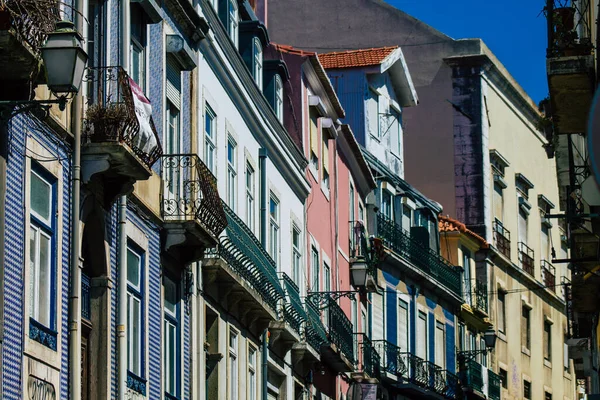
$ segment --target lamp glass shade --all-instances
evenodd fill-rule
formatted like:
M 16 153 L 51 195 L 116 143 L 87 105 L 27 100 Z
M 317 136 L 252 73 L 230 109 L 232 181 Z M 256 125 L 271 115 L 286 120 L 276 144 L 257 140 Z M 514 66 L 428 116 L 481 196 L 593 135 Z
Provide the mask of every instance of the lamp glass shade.
M 351 273 L 353 287 L 361 288 L 366 286 L 367 275 L 368 273 L 368 268 L 366 263 L 364 259 L 360 258 L 351 263 L 350 269 Z
M 47 75 L 47 84 L 50 90 L 55 93 L 78 93 L 87 61 L 87 53 L 82 49 L 81 37 L 73 28 L 73 24 L 67 21 L 63 21 L 57 24 L 57 30 L 49 34 L 46 44 L 41 49 L 42 55 Z
M 492 328 L 489 328 L 484 334 L 484 340 L 487 348 L 492 350 L 495 346 L 496 341 L 497 337 L 496 331 Z

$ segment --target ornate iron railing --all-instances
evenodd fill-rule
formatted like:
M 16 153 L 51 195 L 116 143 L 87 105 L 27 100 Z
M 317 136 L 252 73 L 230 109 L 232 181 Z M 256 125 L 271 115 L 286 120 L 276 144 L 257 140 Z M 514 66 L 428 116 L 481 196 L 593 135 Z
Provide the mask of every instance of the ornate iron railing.
M 591 0 L 547 0 L 544 11 L 547 18 L 548 28 L 548 39 L 547 58 L 571 56 L 590 55 L 593 48 L 592 39 L 592 27 L 596 22 L 592 19 L 591 4 Z
M 149 125 L 151 132 L 141 129 L 137 114 L 142 118 L 146 117 L 143 110 L 136 110 L 134 102 L 131 84 L 132 80 L 121 66 L 109 66 L 105 67 L 88 67 L 82 81 L 88 85 L 88 106 L 84 120 L 84 140 L 89 143 L 117 142 L 127 144 L 146 166 L 151 167 L 162 154 L 162 149 L 158 134 L 151 116 L 149 116 Z
M 376 348 L 373 343 L 367 335 L 363 333 L 355 333 L 355 345 L 359 353 L 356 360 L 357 366 L 357 371 L 362 371 L 369 375 L 369 377 L 376 378 L 380 377 L 380 372 L 381 358 Z
M 499 375 L 488 369 L 488 398 L 492 400 L 500 400 L 501 396 L 501 379 Z
M 534 251 L 523 242 L 518 242 L 519 256 L 519 263 L 521 267 L 525 272 L 531 276 L 535 276 L 534 255 Z
M 398 225 L 381 214 L 378 214 L 377 220 L 378 234 L 384 244 L 395 252 L 408 259 L 419 269 L 437 279 L 439 283 L 443 285 L 460 297 L 461 295 L 461 273 L 459 268 L 455 267 L 434 251 L 411 238 L 409 234 Z
M 555 292 L 556 281 L 555 276 L 555 267 L 546 260 L 541 260 L 541 267 L 542 281 L 548 290 Z
M 424 387 L 428 387 L 430 383 L 429 378 L 429 367 L 426 361 L 417 356 L 410 353 L 403 353 L 401 355 L 404 359 L 404 361 L 408 368 L 407 373 L 408 373 L 407 377 L 410 382 L 419 386 Z
M 488 291 L 487 284 L 479 280 L 476 280 L 475 289 L 475 307 L 482 312 L 487 313 L 488 311 Z
M 238 216 L 228 206 L 223 203 L 224 208 L 227 219 L 227 236 L 222 236 L 217 251 L 246 282 L 257 291 L 263 300 L 276 311 L 277 302 L 285 296 L 277 275 L 275 263 L 252 232 Z
M 301 324 L 308 319 L 301 300 L 298 287 L 288 275 L 282 272 L 281 277 L 286 294 L 286 301 L 283 308 L 283 316 L 285 321 L 289 323 L 296 332 L 300 333 Z
M 349 361 L 354 362 L 354 350 L 353 327 L 351 322 L 341 308 L 333 298 L 329 297 L 327 301 L 328 331 L 329 340 L 344 354 Z
M 166 220 L 190 220 L 195 219 L 199 221 L 216 237 L 220 235 L 227 225 L 227 218 L 224 211 L 222 202 L 219 195 L 215 177 L 199 157 L 195 154 L 171 154 L 161 156 L 161 174 L 164 184 L 161 205 L 162 218 Z
M 426 361 L 425 364 L 427 369 L 428 377 L 427 384 L 427 388 L 431 390 L 441 394 L 444 392 L 445 384 L 446 384 L 445 379 L 444 372 L 442 368 L 431 362 Z
M 308 318 L 305 330 L 305 336 L 306 342 L 318 352 L 319 352 L 321 347 L 329 341 L 327 335 L 327 333 L 322 323 L 319 309 L 310 301 L 306 301 L 305 305 Z
M 40 49 L 46 39 L 48 34 L 55 30 L 55 25 L 61 19 L 60 12 L 60 7 L 61 1 L 57 0 L 0 0 L 0 30 L 6 30 L 12 28 L 19 38 L 25 42 L 35 54 L 39 54 Z
M 91 309 L 90 296 L 91 294 L 90 277 L 83 273 L 81 275 L 81 316 L 86 319 L 90 321 L 91 313 Z
M 504 227 L 500 221 L 496 219 L 493 224 L 493 234 L 494 244 L 500 253 L 510 259 L 510 254 L 511 250 L 510 245 L 510 231 Z
M 459 381 L 458 377 L 454 374 L 444 369 L 443 374 L 444 372 L 445 384 L 444 389 L 442 394 L 445 398 L 450 399 L 454 399 L 458 398 L 460 392 Z
M 475 390 L 481 393 L 483 392 L 483 383 L 484 385 L 483 377 L 482 366 L 474 360 L 470 360 L 465 363 L 465 369 L 462 374 L 463 376 L 462 382 L 462 386 L 470 389 Z
M 375 348 L 380 356 L 380 364 L 383 371 L 399 376 L 407 376 L 408 368 L 405 355 L 408 354 L 401 350 L 401 348 L 385 340 L 375 340 L 373 343 Z

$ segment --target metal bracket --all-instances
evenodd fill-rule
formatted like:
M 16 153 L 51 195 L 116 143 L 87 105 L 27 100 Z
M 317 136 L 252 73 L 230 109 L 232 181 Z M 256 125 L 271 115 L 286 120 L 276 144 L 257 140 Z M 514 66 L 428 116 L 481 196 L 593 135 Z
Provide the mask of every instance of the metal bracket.
M 342 297 L 346 297 L 352 300 L 356 294 L 361 292 L 356 290 L 354 291 L 336 291 L 314 292 L 308 292 L 307 297 L 308 301 L 309 301 L 320 310 L 325 309 L 329 307 L 329 301 L 336 301 Z
M 51 106 L 57 104 L 60 110 L 63 111 L 66 109 L 67 100 L 68 100 L 67 96 L 62 96 L 56 99 L 46 100 L 38 100 L 4 101 L 0 101 L 0 119 L 5 121 L 9 120 L 17 115 L 27 112 L 31 112 L 38 117 L 42 119 L 48 116 Z

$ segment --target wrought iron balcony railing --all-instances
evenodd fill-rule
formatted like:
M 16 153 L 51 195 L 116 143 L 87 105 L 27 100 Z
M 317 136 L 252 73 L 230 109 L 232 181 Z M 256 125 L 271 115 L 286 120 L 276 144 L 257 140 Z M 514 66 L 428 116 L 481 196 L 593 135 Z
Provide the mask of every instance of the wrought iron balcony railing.
M 198 220 L 215 237 L 219 236 L 227 225 L 227 219 L 218 191 L 215 177 L 199 157 L 195 154 L 170 154 L 161 156 L 161 174 L 164 184 L 161 205 L 162 216 L 165 221 L 172 220 Z
M 430 384 L 429 374 L 430 370 L 427 362 L 419 357 L 411 353 L 402 353 L 406 364 L 408 368 L 407 373 L 407 377 L 410 382 L 419 386 L 424 387 L 428 387 Z
M 541 260 L 541 267 L 542 281 L 545 287 L 551 291 L 555 292 L 556 281 L 555 276 L 555 267 L 546 260 Z
M 458 296 L 461 297 L 461 273 L 459 268 L 455 267 L 434 251 L 411 238 L 409 234 L 398 225 L 381 214 L 378 214 L 378 235 L 381 239 L 383 244 L 402 256 L 408 259 L 419 269 L 437 279 L 439 283 L 443 285 Z
M 354 363 L 354 352 L 353 325 L 342 309 L 332 297 L 328 297 L 327 302 L 327 313 L 328 321 L 327 325 L 328 329 L 328 335 L 330 342 L 334 344 L 338 349 L 350 362 Z
M 357 365 L 357 370 L 364 372 L 371 378 L 379 378 L 380 372 L 381 359 L 379 354 L 373 343 L 365 333 L 355 333 L 356 347 L 359 353 L 356 361 Z
M 408 367 L 405 355 L 407 354 L 399 347 L 385 340 L 375 340 L 373 343 L 375 348 L 380 356 L 381 370 L 400 377 L 407 377 Z
M 501 396 L 501 379 L 499 375 L 488 369 L 488 398 L 491 400 L 500 400 Z
M 286 300 L 283 307 L 283 316 L 285 321 L 289 323 L 296 332 L 300 335 L 302 323 L 308 319 L 307 313 L 304 309 L 300 296 L 298 287 L 288 275 L 282 272 L 281 277 L 286 294 Z
M 17 36 L 26 43 L 34 53 L 38 53 L 46 39 L 48 34 L 54 31 L 56 23 L 61 20 L 60 11 L 60 6 L 62 2 L 58 0 L 0 0 L 0 30 L 13 29 Z
M 500 220 L 496 219 L 493 224 L 493 232 L 494 244 L 500 253 L 510 259 L 510 231 L 504 227 Z
M 445 398 L 450 399 L 455 399 L 459 397 L 460 390 L 458 377 L 454 374 L 444 369 L 443 374 L 444 372 L 445 384 L 444 389 L 442 394 Z
M 315 351 L 319 352 L 321 347 L 329 342 L 325 328 L 322 323 L 320 313 L 318 306 L 314 305 L 312 301 L 307 301 L 305 304 L 308 320 L 305 329 L 305 340 Z
M 488 293 L 487 284 L 479 280 L 476 280 L 475 289 L 475 307 L 479 310 L 485 313 L 488 313 Z
M 563 299 L 567 300 L 568 297 L 571 283 L 570 279 L 565 276 L 561 276 L 561 295 Z
M 228 205 L 223 204 L 228 223 L 226 231 L 228 236 L 222 236 L 217 251 L 220 256 L 251 286 L 272 309 L 276 311 L 278 301 L 284 298 L 285 294 L 278 279 L 276 264 L 262 246 L 253 233 Z
M 518 242 L 519 256 L 519 263 L 522 269 L 528 274 L 533 277 L 535 276 L 534 255 L 534 251 L 523 242 Z
M 87 143 L 97 143 L 116 142 L 126 144 L 139 159 L 149 168 L 162 156 L 162 147 L 152 117 L 148 116 L 148 127 L 142 127 L 138 118 L 144 119 L 144 110 L 136 110 L 131 85 L 132 80 L 122 67 L 116 66 L 108 66 L 106 67 L 89 67 L 84 74 L 83 82 L 88 85 L 88 106 L 84 120 L 84 138 Z
M 81 316 L 89 321 L 91 317 L 91 302 L 90 304 L 91 296 L 91 292 L 90 277 L 83 273 L 81 275 Z
M 588 0 L 547 0 L 544 11 L 547 18 L 548 28 L 548 43 L 547 58 L 557 57 L 589 55 L 593 48 L 592 39 L 592 27 L 596 23 L 592 18 L 592 2 Z
M 465 368 L 462 374 L 462 386 L 482 393 L 484 384 L 482 366 L 474 360 L 470 360 L 465 363 Z

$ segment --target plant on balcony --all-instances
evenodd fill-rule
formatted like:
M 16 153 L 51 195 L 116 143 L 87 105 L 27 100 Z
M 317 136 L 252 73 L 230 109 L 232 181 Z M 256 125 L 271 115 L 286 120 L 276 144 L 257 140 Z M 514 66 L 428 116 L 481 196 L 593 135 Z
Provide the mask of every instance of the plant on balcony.
M 92 142 L 102 140 L 118 140 L 122 129 L 124 128 L 128 114 L 126 106 L 121 103 L 111 103 L 107 105 L 94 104 L 88 107 L 85 118 L 87 135 Z
M 589 38 L 581 37 L 578 35 L 576 27 L 584 21 L 576 21 L 577 11 L 575 7 L 568 6 L 554 8 L 552 15 L 552 36 L 549 42 L 550 55 L 554 57 L 567 56 L 571 56 L 590 55 L 593 47 Z M 548 12 L 544 8 L 544 13 L 548 18 Z
M 48 34 L 54 30 L 56 22 L 60 20 L 59 7 L 59 0 L 0 0 L 0 30 L 8 30 L 13 28 L 16 34 L 30 46 L 31 50 L 37 53 L 45 40 Z

